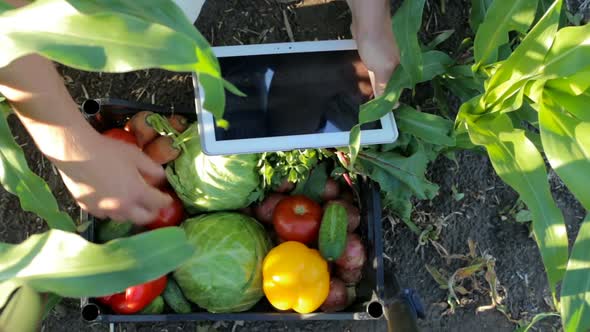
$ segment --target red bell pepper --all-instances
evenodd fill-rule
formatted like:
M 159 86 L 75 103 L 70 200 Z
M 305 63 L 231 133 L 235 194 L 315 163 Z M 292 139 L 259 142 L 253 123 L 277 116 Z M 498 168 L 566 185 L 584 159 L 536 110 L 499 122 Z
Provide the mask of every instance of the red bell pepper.
M 99 302 L 110 307 L 116 314 L 131 314 L 139 312 L 144 308 L 163 292 L 166 286 L 167 280 L 166 275 L 159 278 L 139 285 L 138 285 L 127 288 L 124 292 L 97 298 Z

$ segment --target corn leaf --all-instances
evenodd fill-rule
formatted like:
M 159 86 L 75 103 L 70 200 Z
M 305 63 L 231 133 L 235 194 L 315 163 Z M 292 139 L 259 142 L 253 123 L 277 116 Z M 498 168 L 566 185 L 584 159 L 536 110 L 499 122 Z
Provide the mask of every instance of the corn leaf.
M 6 103 L 0 103 L 0 181 L 5 189 L 9 192 L 19 197 L 20 203 L 23 210 L 35 213 L 46 221 L 49 227 L 71 232 L 76 232 L 76 225 L 68 214 L 59 210 L 58 204 L 49 187 L 45 181 L 30 170 L 27 164 L 23 151 L 13 138 L 7 121 L 7 117 L 10 113 L 10 109 Z
M 399 98 L 403 89 L 413 87 L 408 76 L 403 68 L 398 67 L 387 85 L 383 95 L 368 102 L 362 105 L 359 114 L 359 123 L 352 128 L 349 138 L 350 162 L 350 166 L 354 165 L 360 149 L 361 133 L 360 127 L 364 124 L 379 120 L 393 109 Z M 446 71 L 446 67 L 452 63 L 452 59 L 447 54 L 437 51 L 430 51 L 423 54 L 424 64 L 422 81 L 428 81 L 441 74 Z
M 436 115 L 420 112 L 409 106 L 403 105 L 394 113 L 399 130 L 413 135 L 425 141 L 433 144 L 449 146 L 454 146 L 455 144 L 454 138 L 451 136 L 452 132 L 453 124 L 451 121 Z
M 130 286 L 146 282 L 161 276 L 175 269 L 193 254 L 194 249 L 188 242 L 182 229 L 175 227 L 165 228 L 111 241 L 101 245 L 90 243 L 77 234 L 55 230 L 31 236 L 21 244 L 15 245 L 0 254 L 0 261 L 4 263 L 0 267 L 0 281 L 7 281 L 20 285 L 27 285 L 39 292 L 49 292 L 66 297 L 103 296 L 121 291 Z
M 474 143 L 485 146 L 496 173 L 508 184 L 517 191 L 533 215 L 533 230 L 546 270 L 551 289 L 554 293 L 557 283 L 563 278 L 568 255 L 568 248 L 567 233 L 562 213 L 557 207 L 550 193 L 544 161 L 542 157 L 533 144 L 526 137 L 522 130 L 514 129 L 510 120 L 506 114 L 492 114 L 473 121 L 468 118 L 468 126 L 470 137 Z
M 28 286 L 22 286 L 12 297 L 9 302 L 0 315 L 0 331 L 8 331 L 31 332 L 38 331 L 43 311 L 43 305 L 41 295 L 32 288 Z
M 560 78 L 570 76 L 582 71 L 588 71 L 590 68 L 590 24 L 577 27 L 567 27 L 559 30 L 555 38 L 555 41 L 550 50 L 544 62 L 544 66 L 541 69 L 541 73 L 547 78 Z
M 477 71 L 482 65 L 490 64 L 498 60 L 498 51 L 499 47 L 509 42 L 509 38 L 508 33 L 511 31 L 526 32 L 534 20 L 538 0 L 517 0 L 513 1 L 494 1 L 488 10 L 484 20 L 479 27 L 474 42 L 474 49 L 475 63 L 473 71 Z
M 4 45 L 8 45 L 0 55 L 0 68 L 21 56 L 32 53 L 38 53 L 52 60 L 74 68 L 88 71 L 121 72 L 150 68 L 160 68 L 173 71 L 188 72 L 197 72 L 205 91 L 205 107 L 221 120 L 225 104 L 224 85 L 220 75 L 218 63 L 204 37 L 196 30 L 177 6 L 170 0 L 122 1 L 110 0 L 40 0 L 18 9 L 3 12 L 0 16 L 0 42 Z
M 491 5 L 494 0 L 471 0 L 471 6 L 472 4 L 470 15 L 470 26 L 473 32 L 476 33 L 481 23 L 484 21 L 487 11 Z
M 582 121 L 586 122 L 590 121 L 590 114 L 587 110 L 588 105 L 590 105 L 590 90 L 585 93 L 575 96 L 569 94 L 558 89 L 551 88 L 547 87 L 544 91 L 544 94 L 548 95 L 551 99 L 559 101 L 560 106 L 573 116 Z M 549 86 L 549 82 L 547 85 Z
M 543 64 L 545 57 L 548 53 L 553 43 L 558 27 L 560 14 L 562 6 L 562 1 L 558 0 L 535 26 L 531 30 L 509 58 L 501 64 L 497 71 L 491 77 L 486 85 L 485 102 L 490 109 L 493 105 L 504 103 L 505 100 L 521 91 L 522 87 L 527 83 Z M 506 107 L 500 107 L 497 111 L 504 111 Z M 522 94 L 520 97 L 520 104 L 522 100 Z
M 569 260 L 561 291 L 561 312 L 563 325 L 565 332 L 588 331 L 590 328 L 590 258 L 588 254 L 590 251 L 590 215 L 588 215 L 581 226 Z
M 10 280 L 7 281 L 1 282 L 0 283 L 0 308 L 4 307 L 4 306 L 14 292 L 14 291 L 18 289 L 20 285 L 18 282 Z
M 568 77 L 561 78 L 550 80 L 546 83 L 547 87 L 559 90 L 574 96 L 578 96 L 590 90 L 590 70 L 585 71 L 580 71 Z
M 404 0 L 400 8 L 397 10 L 392 22 L 396 40 L 400 50 L 401 64 L 409 78 L 412 85 L 422 80 L 423 63 L 422 52 L 418 38 L 418 33 L 420 29 L 422 21 L 422 16 L 425 0 Z
M 539 114 L 541 136 L 546 155 L 552 167 L 576 197 L 588 211 L 590 208 L 590 187 L 588 184 L 590 181 L 590 121 L 583 121 L 572 116 L 566 113 L 567 110 L 561 108 L 559 99 L 552 99 L 550 95 L 544 95 Z M 572 96 L 569 98 L 577 98 Z M 584 110 L 588 110 L 585 106 Z

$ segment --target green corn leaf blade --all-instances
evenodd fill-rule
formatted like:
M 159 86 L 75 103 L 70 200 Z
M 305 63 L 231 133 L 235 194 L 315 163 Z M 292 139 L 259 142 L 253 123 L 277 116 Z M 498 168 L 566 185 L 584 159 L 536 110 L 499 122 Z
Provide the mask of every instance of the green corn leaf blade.
M 559 18 L 562 6 L 562 0 L 558 0 L 553 5 L 538 23 L 534 26 L 514 52 L 498 69 L 490 78 L 486 84 L 485 103 L 491 106 L 502 103 L 507 99 L 518 92 L 526 83 L 538 70 L 542 65 L 546 56 L 554 41 L 559 23 Z
M 451 121 L 435 115 L 426 113 L 420 112 L 409 106 L 404 105 L 394 112 L 399 130 L 413 135 L 421 139 L 426 142 L 448 146 L 454 146 L 455 142 L 452 136 L 453 123 Z
M 561 312 L 563 327 L 566 332 L 586 331 L 590 329 L 590 258 L 588 254 L 590 251 L 590 215 L 588 215 L 580 227 L 576 241 L 574 244 L 565 275 L 561 290 Z
M 59 296 L 52 293 L 47 293 L 45 294 L 44 295 L 44 307 L 42 317 L 42 319 L 44 319 L 50 314 L 54 307 L 60 303 L 62 299 L 63 298 Z
M 546 13 L 555 2 L 555 0 L 539 0 L 539 2 L 537 10 L 536 18 L 535 20 L 536 22 L 540 20 L 542 16 Z
M 470 25 L 473 32 L 476 33 L 480 25 L 484 20 L 487 12 L 491 5 L 494 0 L 471 0 Z
M 17 281 L 10 280 L 6 281 L 0 282 L 0 309 L 4 307 L 11 296 L 14 292 L 16 290 L 20 287 L 20 283 L 17 282 Z
M 590 112 L 587 111 L 590 104 L 590 90 L 582 94 L 575 96 L 569 94 L 560 90 L 551 88 L 547 88 L 544 92 L 546 94 L 553 100 L 558 100 L 561 107 L 569 112 L 573 116 L 582 121 L 586 122 L 590 121 Z
M 441 44 L 450 38 L 455 32 L 455 30 L 451 29 L 449 30 L 444 30 L 439 33 L 434 39 L 429 42 L 426 46 L 421 49 L 424 51 L 429 51 L 434 50 Z
M 422 21 L 422 16 L 425 0 L 405 0 L 397 11 L 393 19 L 393 28 L 400 51 L 400 60 L 401 64 L 409 78 L 412 85 L 422 80 L 423 62 L 423 56 L 418 38 L 418 33 L 420 29 Z
M 551 289 L 555 293 L 557 283 L 563 278 L 568 255 L 568 246 L 567 233 L 562 213 L 557 207 L 550 192 L 544 160 L 533 144 L 526 137 L 522 130 L 514 129 L 510 120 L 506 114 L 494 114 L 479 118 L 475 121 L 469 121 L 468 126 L 472 141 L 476 144 L 485 146 L 496 173 L 508 184 L 517 191 L 533 215 L 533 232 L 542 256 Z
M 0 261 L 4 262 L 0 268 L 0 281 L 8 280 L 23 285 L 25 284 L 40 292 L 49 292 L 66 297 L 101 296 L 119 292 L 130 286 L 140 284 L 167 274 L 192 256 L 194 249 L 187 240 L 183 230 L 176 227 L 168 227 L 117 240 L 100 245 L 88 242 L 79 235 L 58 230 L 51 230 L 42 234 L 33 235 L 23 242 L 0 254 Z
M 408 157 L 395 152 L 377 152 L 370 149 L 359 153 L 359 160 L 362 160 L 363 169 L 368 170 L 369 177 L 379 179 L 389 176 L 397 179 L 411 190 L 417 198 L 422 200 L 434 198 L 438 190 L 438 187 L 426 179 L 424 175 L 429 161 L 427 156 L 421 143 L 416 141 L 413 153 Z M 381 188 L 386 192 L 389 190 Z
M 541 72 L 546 78 L 558 78 L 567 77 L 583 71 L 588 71 L 590 68 L 590 24 L 577 27 L 567 27 L 558 31 L 554 42 L 545 59 Z
M 32 288 L 28 286 L 24 285 L 12 296 L 9 302 L 0 315 L 0 331 L 8 331 L 31 332 L 37 331 L 42 317 L 43 309 L 43 305 L 41 295 Z
M 0 42 L 12 46 L 0 54 L 0 67 L 25 54 L 38 53 L 52 60 L 77 69 L 89 71 L 120 72 L 151 68 L 160 68 L 173 71 L 186 72 L 198 72 L 206 96 L 204 106 L 218 118 L 222 118 L 225 102 L 225 95 L 217 61 L 205 38 L 196 30 L 177 6 L 170 0 L 128 1 L 106 0 L 40 0 L 18 9 L 0 13 Z
M 352 128 L 349 138 L 350 162 L 350 167 L 353 166 L 360 150 L 361 134 L 360 126 L 366 123 L 377 121 L 391 111 L 397 102 L 403 89 L 413 87 L 408 76 L 402 67 L 398 67 L 392 76 L 385 89 L 384 94 L 360 106 L 359 123 Z M 423 70 L 423 81 L 430 81 L 435 77 L 442 74 L 446 71 L 446 67 L 452 63 L 452 59 L 447 54 L 437 51 L 430 51 L 423 54 L 424 63 Z
M 523 120 L 520 114 L 522 113 L 520 109 L 519 111 L 515 112 L 508 113 L 508 117 L 509 116 L 514 128 L 518 128 L 523 130 L 528 140 L 534 144 L 538 151 L 544 151 L 543 146 L 540 135 L 536 132 L 526 128 L 527 122 Z
M 543 312 L 545 313 L 540 313 L 534 316 L 532 320 L 527 324 L 518 328 L 515 329 L 514 332 L 528 332 L 535 324 L 544 319 L 550 317 L 559 317 L 559 314 L 551 312 Z
M 588 183 L 590 180 L 590 121 L 583 121 L 567 114 L 567 110 L 561 108 L 559 100 L 550 98 L 550 95 L 544 95 L 539 114 L 541 135 L 542 141 L 546 155 L 552 167 L 576 197 L 588 211 L 590 208 L 590 187 Z
M 578 96 L 590 90 L 590 70 L 578 72 L 568 77 L 549 80 L 546 84 L 548 88 L 559 90 L 574 96 Z
M 19 197 L 20 203 L 23 210 L 35 213 L 46 221 L 49 227 L 71 232 L 76 232 L 76 226 L 74 222 L 68 214 L 59 210 L 58 204 L 49 187 L 45 181 L 30 170 L 27 164 L 23 150 L 16 142 L 13 137 L 7 121 L 7 117 L 10 113 L 10 109 L 6 103 L 0 103 L 0 181 L 5 189 L 9 192 Z
M 498 48 L 503 45 L 509 42 L 509 38 L 508 33 L 511 31 L 526 32 L 534 20 L 537 6 L 538 0 L 517 0 L 513 1 L 494 1 L 491 5 L 487 12 L 484 20 L 477 31 L 474 43 L 474 48 L 475 64 L 472 71 L 477 71 L 482 66 L 498 61 Z

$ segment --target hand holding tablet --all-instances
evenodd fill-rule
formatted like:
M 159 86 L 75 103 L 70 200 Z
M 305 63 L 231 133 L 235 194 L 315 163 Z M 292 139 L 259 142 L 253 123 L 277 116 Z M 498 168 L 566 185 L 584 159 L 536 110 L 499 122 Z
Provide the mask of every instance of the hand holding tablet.
M 227 101 L 224 117 L 230 124 L 229 129 L 217 128 L 213 114 L 202 108 L 203 92 L 199 85 L 197 76 L 193 76 L 195 89 L 195 101 L 203 150 L 208 154 L 215 155 L 283 151 L 297 149 L 347 146 L 350 129 L 357 124 L 359 107 L 373 97 L 367 69 L 361 62 L 353 40 L 305 42 L 217 47 L 212 48 L 219 60 L 223 77 L 238 87 L 248 97 L 239 97 L 227 92 Z M 380 120 L 363 126 L 361 144 L 382 144 L 394 142 L 398 135 L 393 115 L 389 113 Z

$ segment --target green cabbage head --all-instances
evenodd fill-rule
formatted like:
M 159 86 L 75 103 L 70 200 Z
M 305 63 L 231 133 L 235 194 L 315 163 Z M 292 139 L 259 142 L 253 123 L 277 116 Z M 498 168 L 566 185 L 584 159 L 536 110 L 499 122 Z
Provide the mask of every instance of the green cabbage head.
M 189 240 L 196 248 L 194 255 L 174 272 L 174 277 L 187 298 L 201 307 L 213 313 L 240 312 L 250 309 L 264 296 L 262 288 L 262 261 L 271 248 L 271 242 L 263 226 L 254 219 L 239 213 L 227 212 L 218 212 L 189 219 L 184 222 L 182 226 L 185 230 Z
M 191 139 L 184 143 L 185 147 L 179 157 L 167 167 L 166 172 L 168 180 L 190 213 L 234 210 L 246 207 L 259 198 L 261 194 L 261 181 L 257 165 L 260 157 L 258 154 L 252 154 L 221 156 L 209 156 L 203 153 L 201 146 L 196 124 L 192 124 L 183 135 L 187 134 Z

